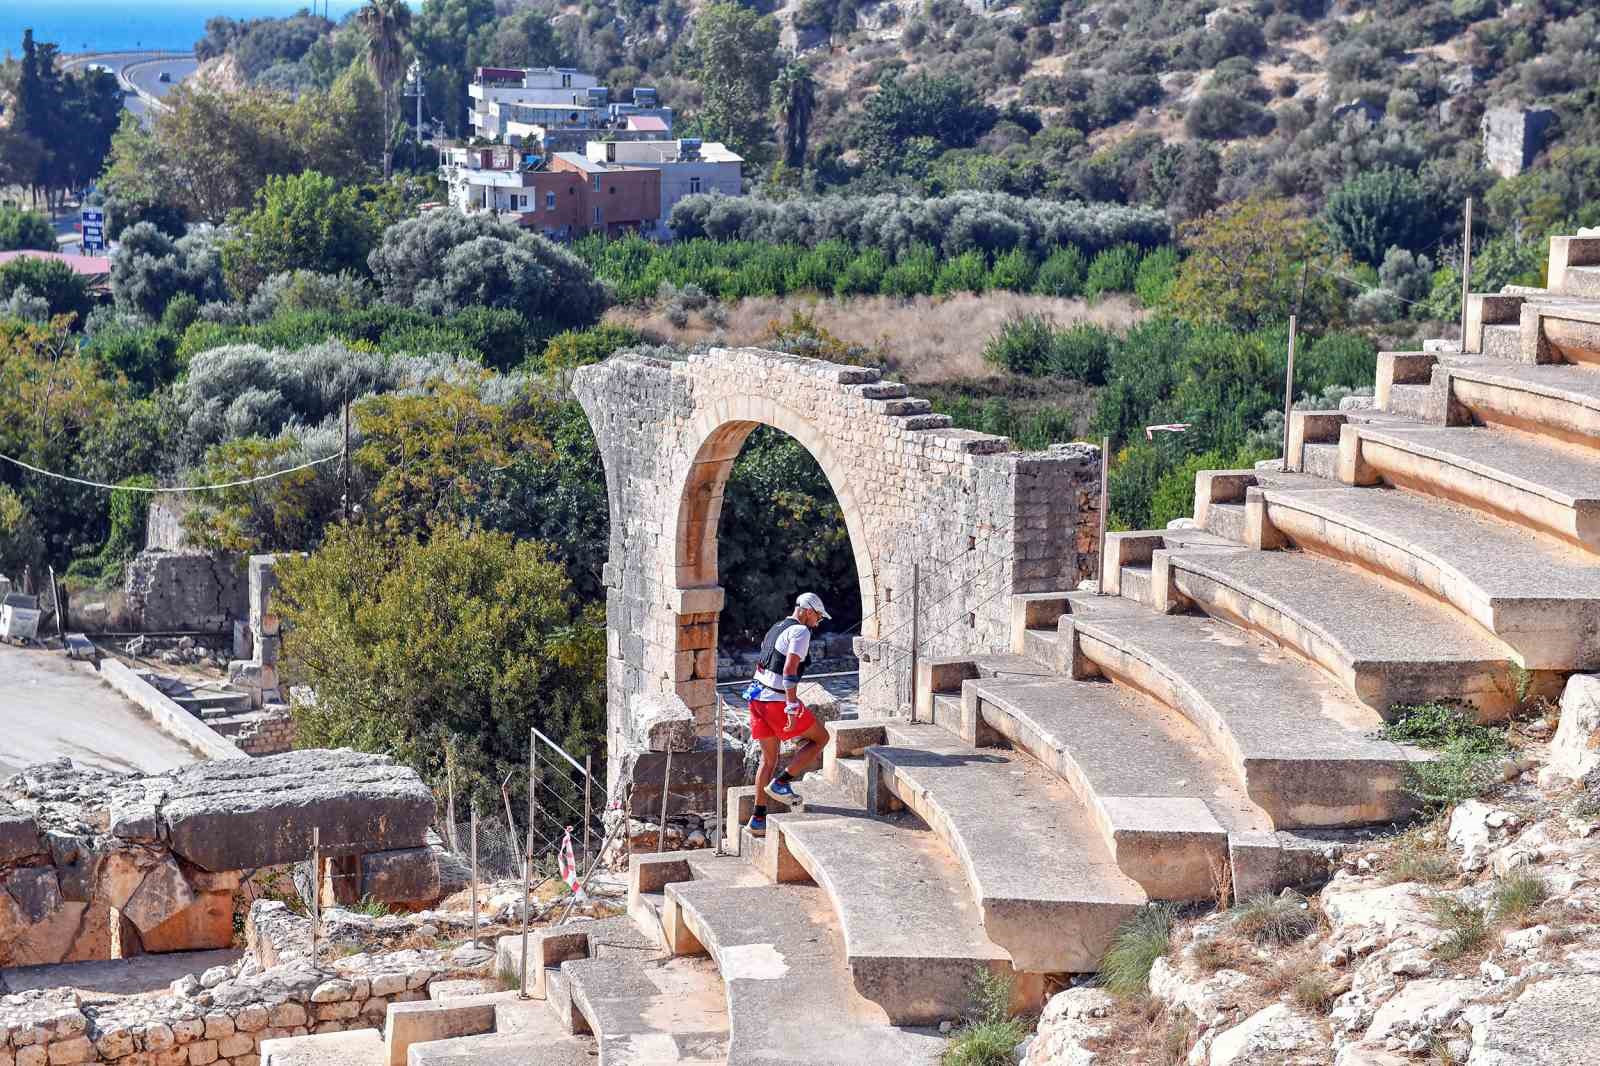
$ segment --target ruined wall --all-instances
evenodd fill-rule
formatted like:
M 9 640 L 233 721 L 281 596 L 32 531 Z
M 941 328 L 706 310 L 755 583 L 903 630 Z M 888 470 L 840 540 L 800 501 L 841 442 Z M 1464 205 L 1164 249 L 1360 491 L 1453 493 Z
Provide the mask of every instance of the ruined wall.
M 1514 177 L 1524 172 L 1543 147 L 1546 132 L 1556 119 L 1555 112 L 1547 109 L 1526 109 L 1515 107 L 1503 107 L 1486 110 L 1481 121 L 1484 153 L 1488 166 L 1502 177 Z
M 708 731 L 715 703 L 717 625 L 724 598 L 718 575 L 716 538 L 723 486 L 744 441 L 757 425 L 771 425 L 796 438 L 818 460 L 843 510 L 860 581 L 863 709 L 893 713 L 910 700 L 907 659 L 912 563 L 922 564 L 922 652 L 940 654 L 1007 645 L 1011 593 L 1071 589 L 1091 571 L 1099 451 L 1082 445 L 1029 454 L 1013 452 L 1007 439 L 956 428 L 900 385 L 882 381 L 878 372 L 755 349 L 714 349 L 679 362 L 625 355 L 577 371 L 573 385 L 599 441 L 610 500 L 610 558 L 605 570 L 608 617 L 608 722 L 613 772 L 625 762 L 616 757 L 630 733 L 629 697 L 675 693 L 692 709 L 702 732 Z
M 275 901 L 257 901 L 246 924 L 252 953 L 240 962 L 181 979 L 161 992 L 87 1001 L 72 989 L 53 989 L 0 997 L 0 1066 L 52 1066 L 81 1063 L 118 1063 L 122 1066 L 257 1066 L 263 1040 L 365 1028 L 382 1029 L 390 1003 L 427 1000 L 430 986 L 437 981 L 488 977 L 493 953 L 428 948 L 352 954 L 336 959 L 331 949 L 314 965 L 301 946 L 308 942 L 308 924 Z
M 226 947 L 232 940 L 233 901 L 243 872 L 307 859 L 313 827 L 319 829 L 325 854 L 336 859 L 358 859 L 355 878 L 340 884 L 344 895 L 413 902 L 439 892 L 440 868 L 426 837 L 435 811 L 432 792 L 414 772 L 385 757 L 341 750 L 309 750 L 258 759 L 216 760 L 153 775 L 119 774 L 75 766 L 67 759 L 27 768 L 0 786 L 0 966 L 109 957 L 126 921 L 146 952 Z M 403 884 L 418 894 L 395 896 L 385 885 Z
M 128 563 L 126 575 L 126 608 L 135 628 L 148 632 L 191 630 L 231 632 L 233 620 L 244 618 L 248 607 L 248 585 L 242 557 L 228 554 L 215 555 L 197 551 L 143 550 Z

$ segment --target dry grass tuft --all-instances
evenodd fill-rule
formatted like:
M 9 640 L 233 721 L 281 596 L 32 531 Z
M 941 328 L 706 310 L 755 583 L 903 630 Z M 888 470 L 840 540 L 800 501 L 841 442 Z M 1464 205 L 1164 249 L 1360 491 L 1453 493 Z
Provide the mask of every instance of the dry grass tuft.
M 1250 968 L 1255 961 L 1254 953 L 1246 942 L 1232 935 L 1223 934 L 1196 940 L 1190 952 L 1190 958 L 1198 969 L 1209 976 L 1223 969 L 1240 970 Z
M 687 345 L 708 342 L 736 345 L 758 345 L 774 321 L 788 321 L 796 311 L 812 315 L 819 326 L 848 343 L 878 350 L 888 366 L 913 384 L 995 376 L 995 369 L 982 360 L 984 344 L 1010 316 L 1039 313 L 1062 324 L 1085 322 L 1120 330 L 1146 317 L 1129 296 L 1110 295 L 1093 302 L 997 291 L 980 294 L 964 293 L 940 298 L 921 296 L 908 299 L 881 296 L 842 298 L 801 295 L 749 298 L 719 305 L 726 315 L 720 326 L 694 315 L 682 326 L 672 324 L 662 310 L 619 307 L 608 312 L 606 318 L 661 337 L 666 344 Z

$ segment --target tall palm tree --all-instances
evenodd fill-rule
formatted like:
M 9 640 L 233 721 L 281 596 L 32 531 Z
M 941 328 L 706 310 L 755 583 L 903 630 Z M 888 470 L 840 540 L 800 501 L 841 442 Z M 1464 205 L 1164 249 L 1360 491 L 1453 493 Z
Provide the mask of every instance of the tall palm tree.
M 398 93 L 401 81 L 406 72 L 405 51 L 411 28 L 411 12 L 404 0 L 369 0 L 357 13 L 357 21 L 368 37 L 367 63 L 379 87 L 383 105 L 384 135 L 383 175 L 386 180 L 392 171 L 395 118 L 398 108 Z
M 815 103 L 815 81 L 810 67 L 800 62 L 789 62 L 773 82 L 772 99 L 774 115 L 779 127 L 777 132 L 786 165 L 797 168 L 803 166 Z

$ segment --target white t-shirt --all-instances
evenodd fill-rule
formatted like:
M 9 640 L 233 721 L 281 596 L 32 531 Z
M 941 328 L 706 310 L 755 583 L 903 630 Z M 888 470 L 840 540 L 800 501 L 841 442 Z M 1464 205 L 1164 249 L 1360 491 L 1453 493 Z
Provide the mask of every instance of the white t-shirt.
M 789 654 L 798 655 L 803 661 L 808 654 L 812 631 L 806 625 L 797 623 L 783 631 L 776 640 L 775 647 L 785 660 Z M 760 701 L 787 701 L 787 696 L 783 683 L 782 674 L 759 668 L 755 674 L 755 679 L 761 686 L 754 698 Z

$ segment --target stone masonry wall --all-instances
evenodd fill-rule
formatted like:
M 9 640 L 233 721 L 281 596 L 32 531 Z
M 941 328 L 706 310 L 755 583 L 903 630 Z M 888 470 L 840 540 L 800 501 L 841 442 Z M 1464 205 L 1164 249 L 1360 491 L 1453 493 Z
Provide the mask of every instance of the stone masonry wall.
M 151 632 L 190 630 L 230 632 L 234 621 L 245 617 L 248 605 L 248 586 L 242 558 L 191 551 L 146 550 L 138 554 L 128 563 L 125 589 L 127 609 L 136 629 Z
M 677 362 L 624 354 L 576 372 L 573 385 L 600 443 L 610 503 L 611 556 L 605 570 L 608 616 L 608 727 L 614 773 L 629 733 L 629 697 L 676 693 L 694 712 L 702 732 L 708 731 L 715 703 L 717 623 L 723 603 L 715 552 L 722 488 L 745 438 L 761 423 L 794 436 L 817 459 L 841 504 L 861 582 L 863 710 L 894 713 L 909 699 L 908 661 L 911 565 L 922 564 L 922 651 L 931 656 L 1007 645 L 1011 593 L 1070 589 L 1093 570 L 1099 450 L 1079 445 L 1028 454 L 1012 451 L 1008 439 L 950 427 L 950 421 L 873 371 L 755 349 L 715 349 Z

